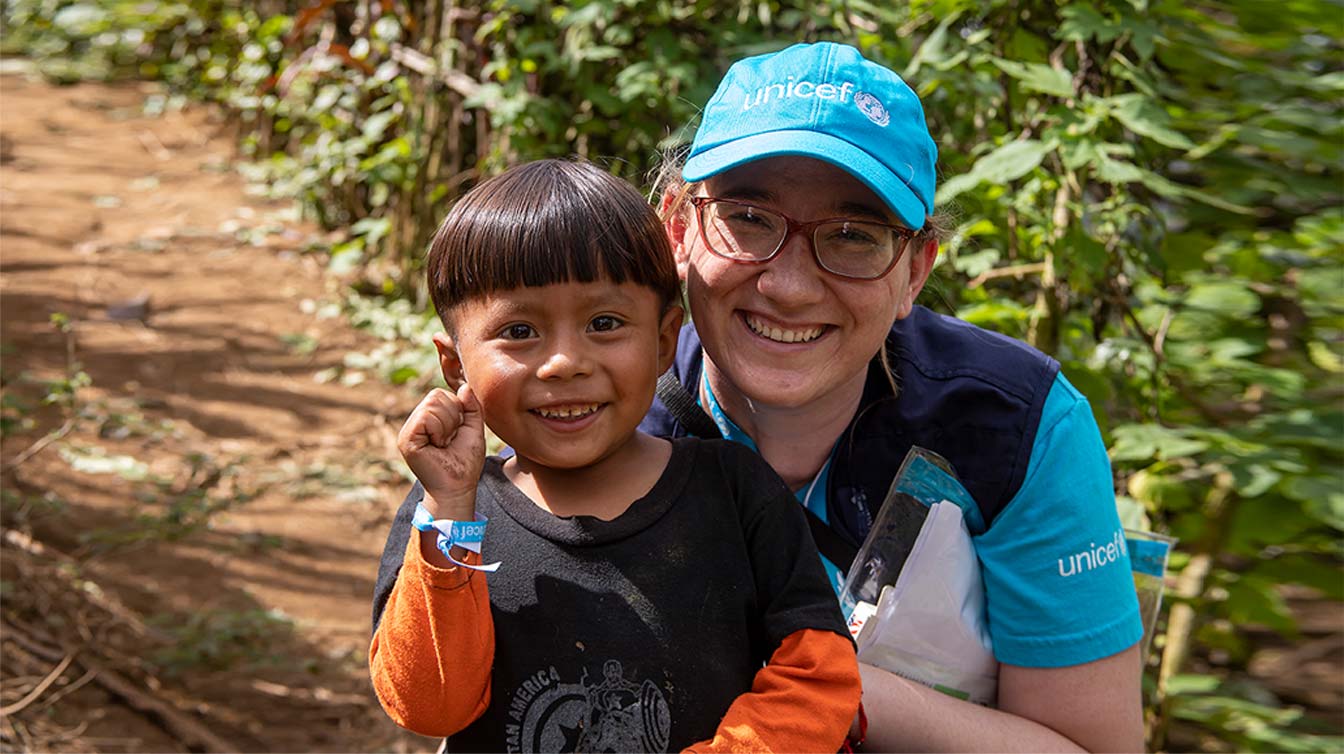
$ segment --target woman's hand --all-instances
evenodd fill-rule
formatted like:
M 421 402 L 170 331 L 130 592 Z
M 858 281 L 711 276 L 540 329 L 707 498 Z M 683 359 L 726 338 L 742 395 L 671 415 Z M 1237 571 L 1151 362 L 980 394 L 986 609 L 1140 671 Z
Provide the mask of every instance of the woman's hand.
M 426 490 L 423 505 L 435 519 L 470 521 L 475 519 L 475 495 L 485 456 L 484 424 L 480 405 L 469 385 L 464 383 L 455 393 L 439 388 L 430 391 L 413 411 L 398 435 L 397 446 L 405 461 Z

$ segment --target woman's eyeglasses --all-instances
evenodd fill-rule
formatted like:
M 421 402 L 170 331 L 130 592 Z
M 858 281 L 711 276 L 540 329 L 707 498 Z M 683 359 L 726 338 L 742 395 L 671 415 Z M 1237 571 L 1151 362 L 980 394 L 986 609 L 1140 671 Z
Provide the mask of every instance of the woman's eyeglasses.
M 794 233 L 809 234 L 814 259 L 823 270 L 845 278 L 869 280 L 883 277 L 893 268 L 916 233 L 908 228 L 872 221 L 842 218 L 824 219 L 806 223 L 796 221 L 780 213 L 740 201 L 710 197 L 691 197 L 690 202 L 696 207 L 702 239 L 712 253 L 731 261 L 747 263 L 764 263 L 774 258 Z

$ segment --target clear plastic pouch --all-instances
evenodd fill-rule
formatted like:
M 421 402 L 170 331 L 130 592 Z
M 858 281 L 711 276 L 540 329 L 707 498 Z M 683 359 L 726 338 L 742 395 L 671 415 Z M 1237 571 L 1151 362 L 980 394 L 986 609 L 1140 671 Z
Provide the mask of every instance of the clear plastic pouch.
M 1143 636 L 1141 640 L 1141 651 L 1145 664 L 1160 611 L 1164 589 L 1166 570 L 1171 549 L 1175 546 L 1178 539 L 1157 533 L 1125 529 L 1126 546 L 1130 558 L 1143 628 Z
M 968 701 L 992 706 L 996 697 L 998 664 L 993 655 L 985 621 L 984 593 L 979 564 L 967 526 L 968 510 L 978 519 L 978 508 L 940 456 L 916 447 L 907 455 L 868 536 L 860 549 L 841 592 L 841 604 L 856 640 L 860 660 Z
M 950 463 L 933 452 L 915 446 L 906 456 L 868 535 L 857 554 L 840 595 L 841 606 L 856 641 L 860 660 L 958 697 L 992 706 L 996 697 L 998 664 L 993 655 L 984 609 L 984 586 L 971 535 L 985 530 L 978 506 L 956 477 Z M 1161 606 L 1168 558 L 1176 539 L 1159 534 L 1128 529 L 1124 530 L 1143 626 L 1141 650 L 1146 657 Z

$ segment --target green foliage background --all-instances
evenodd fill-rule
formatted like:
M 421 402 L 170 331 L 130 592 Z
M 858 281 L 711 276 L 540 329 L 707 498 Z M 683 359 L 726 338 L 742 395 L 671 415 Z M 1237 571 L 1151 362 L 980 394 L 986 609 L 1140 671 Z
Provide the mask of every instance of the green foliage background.
M 800 41 L 843 40 L 901 72 L 921 96 L 940 154 L 939 203 L 957 216 L 926 304 L 1023 339 L 1056 356 L 1091 400 L 1110 447 L 1125 520 L 1179 537 L 1172 611 L 1154 651 L 1149 746 L 1163 748 L 1169 732 L 1204 748 L 1264 751 L 1338 751 L 1339 717 L 1325 726 L 1263 690 L 1225 681 L 1252 660 L 1265 627 L 1290 639 L 1298 633 L 1283 585 L 1298 585 L 1335 604 L 1344 599 L 1340 535 L 1344 527 L 1344 170 L 1343 5 L 1337 0 L 1261 2 L 967 0 L 843 1 L 594 0 L 566 3 L 543 0 L 298 2 L 5 0 L 3 53 L 29 55 L 57 80 L 134 76 L 161 80 L 186 98 L 219 102 L 236 117 L 248 172 L 326 227 L 348 231 L 328 252 L 332 271 L 354 279 L 351 318 L 390 340 L 387 349 L 351 360 L 403 383 L 432 372 L 419 259 L 434 227 L 452 201 L 481 177 L 520 160 L 580 153 L 641 184 L 663 149 L 688 141 L 699 110 L 732 60 Z

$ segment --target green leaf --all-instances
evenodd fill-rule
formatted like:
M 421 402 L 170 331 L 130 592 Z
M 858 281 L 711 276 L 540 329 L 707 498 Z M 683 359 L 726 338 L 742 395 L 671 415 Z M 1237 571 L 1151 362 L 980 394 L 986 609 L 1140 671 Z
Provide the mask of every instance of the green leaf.
M 939 62 L 945 58 L 944 47 L 946 42 L 948 29 L 960 16 L 962 12 L 958 10 L 947 14 L 933 31 L 928 35 L 907 64 L 901 76 L 908 81 L 916 80 L 921 66 L 927 62 Z
M 350 229 L 352 236 L 363 236 L 365 247 L 370 247 L 375 245 L 392 230 L 392 219 L 388 217 L 367 217 L 356 222 Z
M 1005 184 L 1022 176 L 1039 166 L 1045 156 L 1056 148 L 1056 143 L 1025 139 L 1007 143 L 977 160 L 969 172 L 946 181 L 936 194 L 936 203 L 942 203 L 982 183 Z
M 1290 479 L 1284 486 L 1284 493 L 1294 499 L 1301 501 L 1316 518 L 1337 530 L 1344 531 L 1344 475 L 1338 474 L 1331 475 L 1300 476 Z
M 396 118 L 397 114 L 392 111 L 383 111 L 371 115 L 366 118 L 361 129 L 363 136 L 370 141 L 373 142 L 380 140 L 387 128 Z
M 328 261 L 327 269 L 332 275 L 341 276 L 354 272 L 364 260 L 364 245 L 361 238 L 360 240 L 339 245 L 333 250 Z
M 1212 312 L 1231 318 L 1244 318 L 1255 314 L 1260 308 L 1259 296 L 1249 290 L 1242 284 L 1227 282 L 1200 283 L 1191 288 L 1185 297 L 1185 307 Z M 1243 352 L 1235 355 L 1243 355 L 1249 352 Z
M 971 253 L 957 254 L 953 261 L 953 268 L 970 278 L 974 278 L 993 268 L 998 262 L 1001 256 L 999 250 L 993 248 Z
M 1096 157 L 1095 167 L 1098 178 L 1106 182 L 1119 185 L 1142 182 L 1145 177 L 1145 171 L 1132 163 L 1125 161 L 1113 159 L 1099 152 Z
M 1170 275 L 1179 276 L 1188 272 L 1206 269 L 1205 255 L 1215 244 L 1214 238 L 1200 229 L 1186 232 L 1170 234 L 1165 237 L 1161 257 Z
M 1282 478 L 1282 474 L 1259 462 L 1252 464 L 1238 464 L 1233 466 L 1231 470 L 1234 478 L 1234 485 L 1238 493 L 1245 498 L 1254 498 L 1263 494 L 1273 487 Z
M 1275 583 L 1247 573 L 1235 581 L 1226 585 L 1228 595 L 1224 607 L 1230 620 L 1236 625 L 1253 624 L 1263 625 L 1289 637 L 1297 633 L 1296 623 Z
M 419 371 L 413 367 L 403 366 L 394 370 L 388 375 L 388 379 L 392 384 L 401 385 L 416 379 L 419 375 Z
M 1322 341 L 1312 341 L 1307 344 L 1309 358 L 1312 363 L 1322 370 L 1335 374 L 1344 374 L 1344 358 L 1329 344 Z
M 109 13 L 93 4 L 73 4 L 60 9 L 51 20 L 52 25 L 75 37 L 84 36 L 91 36 L 105 29 L 109 19 Z
M 1155 459 L 1168 460 L 1195 455 L 1207 449 L 1210 443 L 1189 437 L 1190 430 L 1170 428 L 1155 424 L 1129 424 L 1116 427 L 1113 431 L 1115 442 L 1109 452 L 1113 461 L 1139 461 Z
M 1127 529 L 1138 531 L 1147 531 L 1151 525 L 1143 505 L 1133 498 L 1126 495 L 1116 495 L 1117 512 L 1120 518 L 1121 526 Z
M 1288 412 L 1272 414 L 1260 417 L 1252 423 L 1252 428 L 1260 435 L 1280 445 L 1290 445 L 1338 452 L 1339 448 L 1344 447 L 1344 412 L 1324 409 L 1316 410 L 1303 408 Z
M 1296 584 L 1318 590 L 1326 598 L 1337 602 L 1344 601 L 1344 579 L 1340 578 L 1337 565 L 1331 556 L 1310 554 L 1294 555 L 1281 554 L 1269 560 L 1261 560 L 1256 567 L 1256 573 L 1279 584 Z
M 622 51 L 615 47 L 607 45 L 597 45 L 593 46 L 587 46 L 581 49 L 579 55 L 580 59 L 587 61 L 594 61 L 598 62 L 608 60 L 617 59 L 621 57 Z
M 569 10 L 559 21 L 559 25 L 563 28 L 590 26 L 599 19 L 607 8 L 601 2 L 592 2 L 576 10 Z
M 1175 697 L 1190 695 L 1208 694 L 1218 689 L 1221 683 L 1220 679 L 1214 676 L 1187 674 L 1178 674 L 1170 677 L 1167 684 L 1167 695 Z
M 959 318 L 986 329 L 1012 335 L 1022 332 L 1030 314 L 1030 309 L 1011 299 L 993 300 L 963 308 L 958 311 Z
M 1174 512 L 1188 509 L 1196 504 L 1191 490 L 1191 486 L 1181 481 L 1172 474 L 1162 473 L 1160 467 L 1167 464 L 1160 464 L 1155 467 L 1138 471 L 1131 476 L 1127 484 L 1127 491 L 1150 510 L 1159 511 L 1169 516 Z
M 1132 132 L 1149 138 L 1163 145 L 1184 150 L 1192 149 L 1196 145 L 1187 137 L 1173 129 L 1170 115 L 1149 98 L 1139 93 L 1129 93 L 1108 98 L 1104 100 L 1113 116 Z
M 1077 3 L 1063 8 L 1060 13 L 1064 20 L 1059 29 L 1059 38 L 1066 40 L 1087 42 L 1090 38 L 1102 43 L 1110 42 L 1120 34 L 1120 28 L 1099 14 L 1091 3 Z
M 1010 76 L 1021 82 L 1022 86 L 1026 89 L 1064 98 L 1072 98 L 1075 94 L 1072 80 L 1073 74 L 1069 71 L 1038 63 L 1027 63 L 1005 60 L 1001 58 L 992 58 L 993 64 Z
M 1138 54 L 1140 61 L 1146 61 L 1151 58 L 1155 50 L 1155 43 L 1158 32 L 1158 27 L 1147 19 L 1131 17 L 1125 17 L 1121 22 L 1122 29 L 1130 34 L 1130 43 Z
M 1301 506 L 1276 494 L 1268 494 L 1257 498 L 1242 500 L 1235 510 L 1224 549 L 1229 554 L 1257 557 L 1263 552 L 1265 547 L 1290 542 L 1300 541 L 1314 529 L 1319 530 L 1320 524 L 1304 512 Z
M 1250 215 L 1255 214 L 1255 210 L 1234 203 L 1204 191 L 1173 182 L 1147 170 L 1141 172 L 1140 182 L 1158 194 L 1172 198 L 1182 197 L 1194 199 L 1203 203 L 1226 211 L 1244 215 Z

